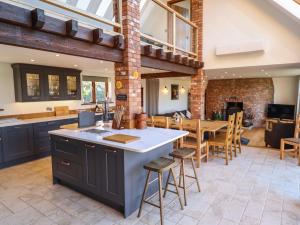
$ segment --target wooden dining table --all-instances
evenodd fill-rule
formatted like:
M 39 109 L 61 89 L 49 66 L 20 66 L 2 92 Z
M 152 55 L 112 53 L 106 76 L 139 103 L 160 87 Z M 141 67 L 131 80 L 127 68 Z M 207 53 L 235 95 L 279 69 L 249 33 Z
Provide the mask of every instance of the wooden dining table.
M 228 122 L 226 121 L 207 120 L 206 120 L 201 120 L 200 124 L 201 132 L 204 133 L 204 132 L 215 133 L 221 129 L 227 127 Z M 170 128 L 173 129 L 180 129 L 180 124 L 174 120 L 172 120 L 170 124 Z

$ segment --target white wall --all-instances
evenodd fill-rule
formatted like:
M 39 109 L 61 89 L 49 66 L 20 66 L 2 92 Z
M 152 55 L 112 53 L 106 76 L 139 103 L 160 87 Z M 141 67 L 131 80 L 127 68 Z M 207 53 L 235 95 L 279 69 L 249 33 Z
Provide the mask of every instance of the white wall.
M 213 69 L 252 66 L 280 64 L 295 63 L 300 63 L 300 36 L 299 23 L 296 22 L 272 4 L 267 1 L 255 0 L 229 0 L 225 1 L 215 0 L 204 0 L 204 47 L 203 52 L 205 64 L 205 69 Z M 266 48 L 264 52 L 248 53 L 238 54 L 232 55 L 216 56 L 215 52 L 217 45 L 228 45 L 252 42 L 252 41 L 262 40 Z
M 277 104 L 286 104 L 295 105 L 297 104 L 298 90 L 298 77 L 285 77 L 281 78 L 273 78 L 274 90 L 274 103 Z
M 188 106 L 188 93 L 191 85 L 191 81 L 188 77 L 183 79 L 177 78 L 160 78 L 159 81 L 159 96 L 158 113 L 161 114 L 177 111 L 183 110 L 187 110 Z M 178 84 L 179 86 L 179 100 L 171 100 L 171 84 Z M 146 111 L 146 81 L 144 78 L 142 81 L 142 86 L 144 89 L 144 109 L 142 110 Z M 168 93 L 163 93 L 163 90 L 165 86 L 168 88 Z M 182 94 L 180 90 L 181 90 L 182 85 L 186 91 Z
M 191 83 L 190 78 L 185 78 L 184 80 L 173 78 L 162 78 L 160 80 L 159 107 L 159 114 L 167 113 L 182 110 L 187 110 L 188 104 L 188 92 L 190 88 Z M 179 100 L 171 100 L 171 84 L 178 84 L 179 86 Z M 166 94 L 162 92 L 165 86 L 168 88 L 168 93 Z M 184 93 L 181 93 L 181 89 L 182 85 L 184 87 L 185 91 Z
M 78 100 L 58 101 L 51 101 L 33 102 L 25 103 L 19 102 L 15 102 L 14 82 L 13 79 L 13 71 L 10 64 L 6 63 L 0 63 L 0 108 L 5 110 L 2 112 L 0 112 L 0 115 L 9 115 L 22 114 L 42 112 L 46 112 L 46 108 L 49 107 L 53 108 L 55 106 L 69 106 L 70 109 L 79 109 L 90 108 L 93 106 L 89 105 L 82 106 L 82 101 Z M 114 78 L 112 78 L 111 87 L 110 93 L 113 100 L 115 99 L 114 94 Z M 82 74 L 85 75 L 98 76 L 102 75 L 86 72 L 88 71 L 83 71 Z

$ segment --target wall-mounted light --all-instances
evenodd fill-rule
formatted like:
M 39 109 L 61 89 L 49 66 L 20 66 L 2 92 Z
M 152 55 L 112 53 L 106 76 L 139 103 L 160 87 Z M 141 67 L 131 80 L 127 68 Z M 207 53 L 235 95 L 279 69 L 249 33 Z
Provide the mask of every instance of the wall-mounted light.
M 166 94 L 168 93 L 168 89 L 167 86 L 165 86 L 162 91 L 165 95 Z
M 186 93 L 185 92 L 185 88 L 182 86 L 180 91 L 181 91 L 182 94 Z

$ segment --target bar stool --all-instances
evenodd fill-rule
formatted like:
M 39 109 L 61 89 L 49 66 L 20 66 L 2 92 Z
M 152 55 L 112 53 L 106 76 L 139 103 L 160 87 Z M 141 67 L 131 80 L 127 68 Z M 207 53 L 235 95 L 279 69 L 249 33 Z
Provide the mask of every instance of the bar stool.
M 187 205 L 186 190 L 185 176 L 196 180 L 198 191 L 201 192 L 200 186 L 197 174 L 195 169 L 195 165 L 193 157 L 194 157 L 195 153 L 196 152 L 192 149 L 179 149 L 181 150 L 176 150 L 169 154 L 172 157 L 180 160 L 180 168 L 179 183 L 179 187 L 183 189 L 184 194 L 184 198 L 185 206 Z M 186 175 L 185 170 L 185 160 L 191 160 L 192 165 L 194 173 L 194 177 L 192 176 Z M 167 190 L 168 185 L 174 185 L 171 183 L 169 183 L 169 180 L 170 176 L 168 176 L 166 187 Z M 181 186 L 181 181 L 183 181 L 183 186 Z M 165 189 L 164 196 L 165 197 L 166 195 L 166 191 Z
M 177 185 L 176 180 L 173 169 L 177 164 L 175 160 L 167 158 L 161 157 L 144 165 L 144 169 L 148 171 L 145 185 L 138 214 L 138 217 L 140 217 L 142 210 L 143 204 L 146 203 L 151 205 L 160 209 L 160 215 L 161 225 L 165 224 L 164 223 L 163 214 L 163 196 L 162 192 L 163 178 L 163 172 L 168 171 L 169 171 L 168 178 L 169 181 L 170 175 L 172 175 L 174 181 L 174 185 L 176 189 L 176 192 L 174 191 L 169 190 L 165 189 L 165 191 L 168 191 L 177 194 L 181 207 L 182 211 L 183 209 L 183 205 L 179 194 L 179 190 Z M 156 193 L 147 198 L 144 197 L 147 193 L 149 185 L 153 182 L 157 180 L 158 179 L 159 199 L 159 205 L 157 205 L 149 201 Z M 151 172 L 155 172 L 158 174 L 158 178 L 154 180 L 150 182 L 149 183 Z

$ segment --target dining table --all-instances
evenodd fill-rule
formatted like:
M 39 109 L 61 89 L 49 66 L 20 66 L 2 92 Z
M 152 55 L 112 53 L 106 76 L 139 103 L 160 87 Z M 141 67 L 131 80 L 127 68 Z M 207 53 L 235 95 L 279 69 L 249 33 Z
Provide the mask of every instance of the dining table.
M 201 120 L 200 124 L 200 128 L 202 133 L 208 132 L 214 135 L 215 135 L 216 132 L 226 127 L 227 127 L 228 122 L 226 121 L 208 120 Z M 173 129 L 180 129 L 180 125 L 179 121 L 173 120 L 172 120 L 170 124 L 170 128 Z

